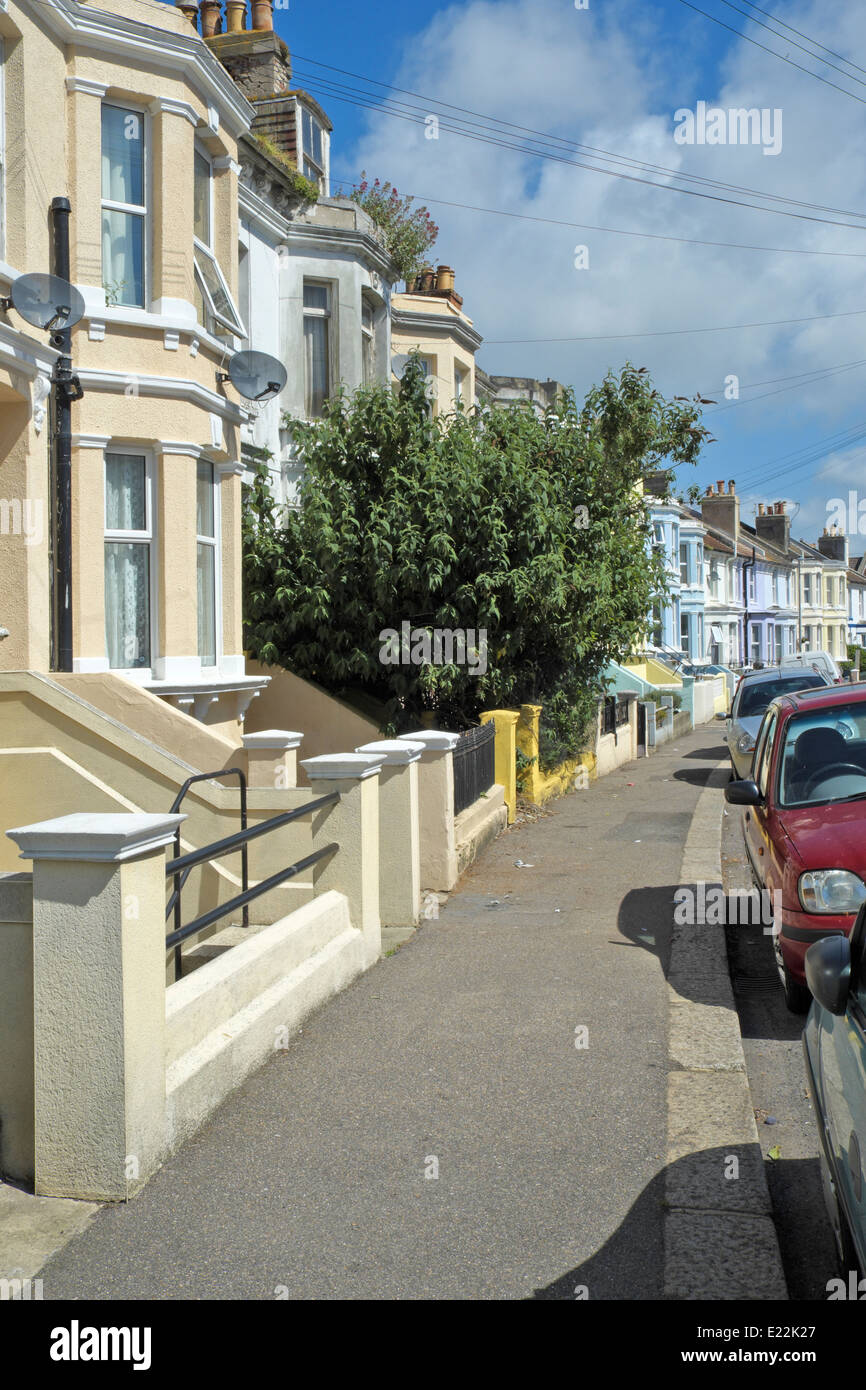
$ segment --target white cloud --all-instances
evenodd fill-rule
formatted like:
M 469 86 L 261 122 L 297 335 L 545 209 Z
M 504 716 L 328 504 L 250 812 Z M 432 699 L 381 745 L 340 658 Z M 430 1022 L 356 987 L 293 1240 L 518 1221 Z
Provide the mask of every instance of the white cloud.
M 670 39 L 671 12 L 636 3 L 578 11 L 558 0 L 475 0 L 438 12 L 409 45 L 394 84 L 528 127 L 665 166 L 836 208 L 866 208 L 866 170 L 860 157 L 866 109 L 746 43 L 732 39 L 716 90 L 702 89 L 688 58 L 716 27 L 684 10 L 679 43 Z M 487 340 L 571 337 L 800 318 L 866 308 L 866 260 L 787 255 L 656 242 L 478 214 L 429 203 L 430 211 L 442 228 L 434 256 L 454 266 L 465 309 Z M 745 211 L 727 204 L 666 192 L 463 139 L 441 128 L 439 140 L 425 140 L 423 127 L 371 114 L 367 133 L 349 161 L 405 191 L 549 218 L 711 240 L 828 250 L 866 250 L 866 237 L 855 231 Z M 734 372 L 744 385 L 866 358 L 865 315 L 768 329 L 580 344 L 484 345 L 478 358 L 489 371 L 562 379 L 582 392 L 627 357 L 648 367 L 665 393 L 720 392 L 726 375 Z M 832 433 L 866 381 L 866 367 L 749 404 L 747 389 L 736 408 L 717 417 L 719 445 L 708 451 L 708 473 L 737 476 L 730 441 L 743 440 L 745 482 L 761 476 L 762 462 L 788 450 L 777 436 L 795 422 L 808 439 Z M 673 112 L 699 100 L 715 105 L 782 109 L 783 151 L 770 159 L 754 146 L 682 147 L 673 140 Z M 840 0 L 784 7 L 784 20 L 842 52 L 866 51 L 866 11 Z M 574 249 L 582 243 L 589 247 L 589 269 L 574 269 Z M 811 472 L 801 469 L 786 490 L 801 494 Z M 718 29 L 711 42 L 729 42 Z

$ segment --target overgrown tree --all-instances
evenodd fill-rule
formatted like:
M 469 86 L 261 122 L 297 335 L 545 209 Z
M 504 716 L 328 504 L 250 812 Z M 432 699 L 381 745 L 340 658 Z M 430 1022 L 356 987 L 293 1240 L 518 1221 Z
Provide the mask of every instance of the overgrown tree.
M 248 494 L 245 512 L 245 606 L 247 646 L 264 663 L 282 665 L 344 696 L 362 693 L 382 703 L 394 728 L 412 725 L 424 710 L 436 710 L 444 724 L 459 727 L 476 721 L 479 709 L 537 702 L 545 705 L 549 740 L 562 754 L 577 747 L 606 662 L 626 654 L 643 632 L 651 605 L 666 583 L 661 562 L 651 548 L 640 482 L 646 473 L 696 460 L 704 434 L 696 405 L 664 401 L 642 370 L 627 366 L 618 377 L 609 375 L 578 410 L 570 392 L 542 418 L 520 405 L 431 418 L 420 362 L 411 360 L 397 395 L 382 387 L 332 399 L 321 421 L 291 426 L 305 464 L 300 508 L 279 515 L 262 474 Z M 383 664 L 383 631 L 400 629 L 405 620 L 414 628 L 487 631 L 486 670 L 475 664 Z

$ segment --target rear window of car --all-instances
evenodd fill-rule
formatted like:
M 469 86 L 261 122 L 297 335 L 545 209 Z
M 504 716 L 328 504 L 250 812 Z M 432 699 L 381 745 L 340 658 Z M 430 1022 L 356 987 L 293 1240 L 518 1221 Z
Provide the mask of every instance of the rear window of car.
M 755 717 L 764 714 L 772 700 L 783 695 L 825 684 L 825 680 L 816 673 L 808 675 L 791 676 L 745 684 L 741 690 L 737 714 L 739 718 Z

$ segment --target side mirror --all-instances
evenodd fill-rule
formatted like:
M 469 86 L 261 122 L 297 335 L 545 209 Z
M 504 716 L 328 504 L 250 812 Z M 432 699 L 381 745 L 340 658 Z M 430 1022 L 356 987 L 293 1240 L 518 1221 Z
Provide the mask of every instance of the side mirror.
M 762 798 L 755 781 L 751 779 L 730 782 L 724 789 L 725 798 L 730 803 L 738 805 L 758 805 Z
M 815 1000 L 832 1015 L 841 1016 L 846 1010 L 850 985 L 851 963 L 850 944 L 847 936 L 837 935 L 823 938 L 817 941 L 807 950 L 805 958 L 805 970 L 808 986 Z
M 727 712 L 720 712 L 715 715 L 716 720 L 726 720 L 730 717 Z

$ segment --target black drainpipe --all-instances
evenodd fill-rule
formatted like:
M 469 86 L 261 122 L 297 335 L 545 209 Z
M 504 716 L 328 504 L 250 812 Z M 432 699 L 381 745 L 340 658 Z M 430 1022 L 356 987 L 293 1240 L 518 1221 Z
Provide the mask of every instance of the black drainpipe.
M 56 629 L 55 670 L 72 671 L 73 636 L 72 615 L 71 441 L 71 403 L 82 395 L 80 385 L 72 373 L 71 354 L 71 329 L 64 328 L 51 331 L 51 344 L 61 351 L 54 368 L 55 404 L 54 461 L 55 480 L 53 528 L 55 551 L 53 600 Z M 65 196 L 52 199 L 54 274 L 65 280 L 70 280 L 70 248 L 69 235 L 70 201 Z

